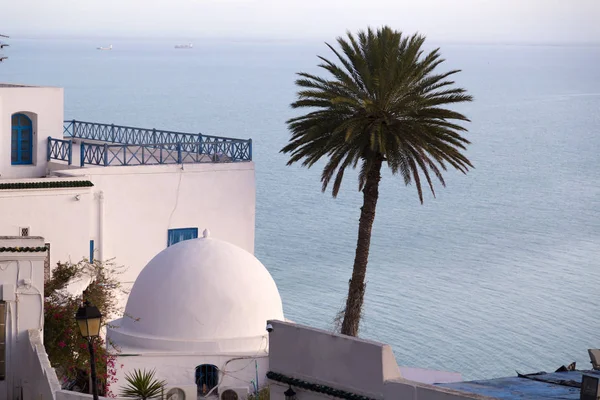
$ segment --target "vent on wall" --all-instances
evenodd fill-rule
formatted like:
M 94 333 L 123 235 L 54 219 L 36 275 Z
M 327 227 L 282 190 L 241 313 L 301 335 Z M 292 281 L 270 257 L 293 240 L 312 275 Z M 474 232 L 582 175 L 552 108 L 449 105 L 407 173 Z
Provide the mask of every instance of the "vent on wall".
M 30 228 L 28 227 L 20 227 L 19 230 L 19 236 L 26 237 L 28 237 L 30 234 Z
M 248 387 L 222 387 L 220 394 L 220 400 L 239 400 L 248 399 L 249 391 Z
M 168 391 L 166 395 L 167 400 L 186 400 L 185 392 L 180 388 L 173 388 L 169 390 Z
M 183 385 L 178 387 L 169 387 L 165 388 L 164 399 L 167 400 L 195 400 L 198 398 L 197 387 L 196 385 Z

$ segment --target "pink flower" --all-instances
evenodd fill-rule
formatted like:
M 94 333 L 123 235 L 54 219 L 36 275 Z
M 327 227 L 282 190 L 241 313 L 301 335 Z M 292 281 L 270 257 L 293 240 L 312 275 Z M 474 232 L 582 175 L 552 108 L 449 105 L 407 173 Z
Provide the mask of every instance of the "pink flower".
M 59 343 L 58 341 L 58 345 L 60 348 L 64 348 L 66 345 L 66 343 L 64 341 L 60 341 Z

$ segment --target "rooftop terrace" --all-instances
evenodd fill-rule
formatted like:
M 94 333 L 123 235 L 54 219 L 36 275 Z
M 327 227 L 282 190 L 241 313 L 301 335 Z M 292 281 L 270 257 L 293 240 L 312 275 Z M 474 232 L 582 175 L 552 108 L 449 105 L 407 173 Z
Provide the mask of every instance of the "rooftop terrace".
M 77 161 L 81 167 L 86 165 L 107 166 L 144 165 L 199 163 L 243 162 L 252 160 L 252 140 L 205 135 L 198 133 L 190 133 L 151 129 L 72 120 L 64 122 L 63 139 L 48 137 L 47 150 L 47 159 L 64 162 L 70 165 Z
M 479 395 L 487 396 L 502 399 L 565 399 L 580 400 L 580 388 L 583 374 L 600 377 L 600 371 L 576 371 L 569 371 L 549 373 L 543 372 L 538 373 L 486 380 L 450 383 L 436 385 L 443 387 Z

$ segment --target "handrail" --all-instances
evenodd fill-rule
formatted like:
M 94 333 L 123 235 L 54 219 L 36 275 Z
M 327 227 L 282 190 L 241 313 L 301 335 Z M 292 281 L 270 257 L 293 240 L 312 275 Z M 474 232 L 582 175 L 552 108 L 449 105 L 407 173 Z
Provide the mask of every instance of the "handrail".
M 50 161 L 52 159 L 66 161 L 68 162 L 68 166 L 72 164 L 72 141 L 70 140 L 56 139 L 48 136 L 47 149 L 47 161 Z
M 73 137 L 85 139 L 107 141 L 107 142 L 127 144 L 151 144 L 160 142 L 175 143 L 184 141 L 183 138 L 188 138 L 188 141 L 198 140 L 203 141 L 207 139 L 218 141 L 236 141 L 244 139 L 206 135 L 199 133 L 190 133 L 128 126 L 72 120 L 65 120 L 63 126 L 63 134 L 67 137 Z M 176 140 L 158 140 L 156 139 L 173 138 Z M 149 139 L 141 142 L 141 138 Z
M 176 164 L 191 163 L 224 163 L 246 161 L 251 160 L 251 140 L 233 140 L 227 141 L 212 141 L 144 144 L 137 145 L 125 144 L 101 144 L 82 141 L 80 145 L 80 167 L 87 164 L 105 166 Z
M 186 163 L 242 162 L 252 160 L 252 139 L 239 139 L 190 133 L 132 127 L 126 126 L 69 120 L 63 123 L 63 135 L 65 139 L 48 138 L 47 149 L 48 162 L 52 159 L 66 161 L 71 165 L 72 161 L 72 138 L 82 139 L 80 146 L 80 167 L 87 164 L 104 166 L 119 165 L 144 165 Z

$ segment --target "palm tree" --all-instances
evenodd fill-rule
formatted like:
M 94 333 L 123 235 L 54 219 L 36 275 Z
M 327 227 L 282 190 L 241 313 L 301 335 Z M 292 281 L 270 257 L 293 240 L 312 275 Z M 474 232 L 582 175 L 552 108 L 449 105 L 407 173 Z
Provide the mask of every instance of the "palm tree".
M 321 178 L 323 192 L 333 178 L 332 196 L 337 197 L 346 168 L 360 166 L 358 188 L 363 194 L 363 204 L 360 215 L 357 244 L 341 330 L 343 334 L 357 336 L 365 291 L 365 279 L 373 224 L 375 216 L 382 165 L 386 163 L 394 174 L 399 174 L 407 185 L 414 183 L 421 203 L 423 204 L 422 177 L 435 197 L 432 175 L 445 187 L 442 172 L 450 166 L 464 173 L 473 165 L 462 153 L 469 141 L 460 135 L 468 130 L 457 122 L 469 120 L 461 113 L 445 108 L 448 105 L 472 101 L 465 89 L 454 87 L 454 82 L 449 78 L 460 70 L 437 73 L 436 68 L 443 62 L 438 49 L 426 52 L 422 49 L 426 37 L 416 34 L 409 37 L 388 27 L 383 27 L 377 30 L 360 31 L 355 38 L 349 31 L 346 38 L 336 39 L 341 51 L 327 45 L 337 58 L 339 65 L 321 56 L 319 66 L 331 75 L 326 78 L 307 73 L 299 73 L 297 100 L 291 104 L 292 108 L 309 108 L 307 114 L 287 120 L 292 139 L 280 152 L 291 154 L 287 165 L 302 161 L 302 165 L 310 168 L 323 157 L 327 158 Z

